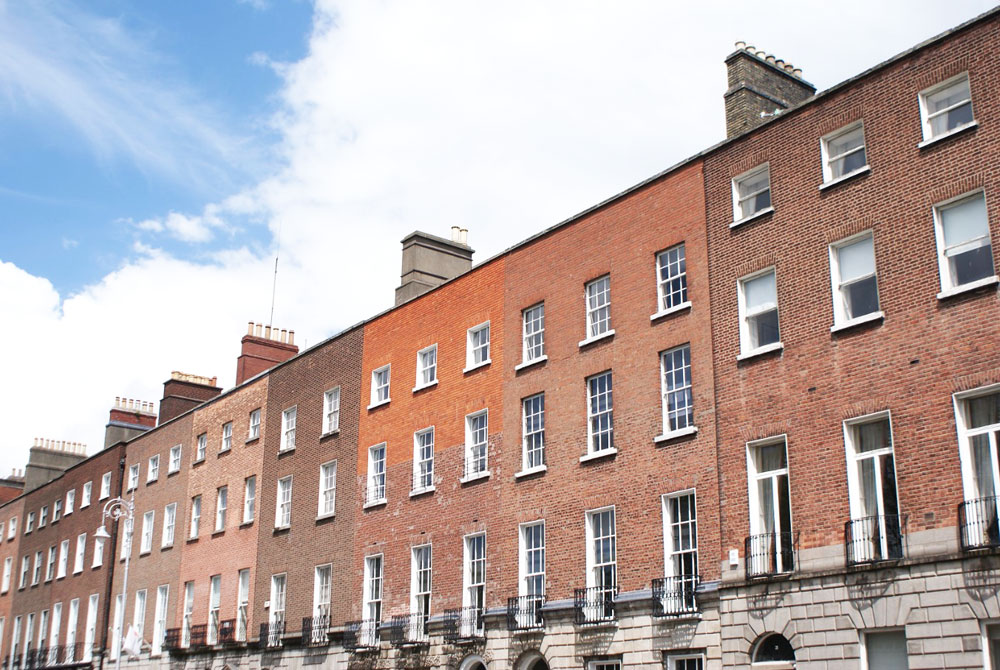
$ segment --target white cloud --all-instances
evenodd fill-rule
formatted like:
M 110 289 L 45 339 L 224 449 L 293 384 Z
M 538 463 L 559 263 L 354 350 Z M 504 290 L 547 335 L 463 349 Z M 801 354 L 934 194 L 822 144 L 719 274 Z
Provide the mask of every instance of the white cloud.
M 6 377 L 19 383 L 0 385 L 0 407 L 15 415 L 2 417 L 10 448 L 0 454 L 0 467 L 21 466 L 32 436 L 100 443 L 107 411 L 115 395 L 158 401 L 164 379 L 173 369 L 213 376 L 230 385 L 247 320 L 266 321 L 270 312 L 275 248 L 281 240 L 274 325 L 297 330 L 299 344 L 312 343 L 390 305 L 399 274 L 399 240 L 414 228 L 445 235 L 453 223 L 470 229 L 470 241 L 480 260 L 714 143 L 724 135 L 725 58 L 737 38 L 747 40 L 803 67 L 806 78 L 825 88 L 987 8 L 985 2 L 845 2 L 814 7 L 781 0 L 749 13 L 743 5 L 712 2 L 684 4 L 628 1 L 612 5 L 590 1 L 484 3 L 459 0 L 425 3 L 321 0 L 306 58 L 283 66 L 282 112 L 274 119 L 281 161 L 259 185 L 192 213 L 170 212 L 135 223 L 135 258 L 77 294 L 60 298 L 48 281 L 0 263 L 0 312 L 9 326 L 0 330 L 0 350 L 17 352 L 6 361 Z M 113 147 L 121 140 L 100 112 L 66 112 L 97 145 Z M 215 251 L 186 261 L 162 251 L 162 235 L 192 243 L 216 240 Z M 85 110 L 103 110 L 109 104 L 78 88 L 57 96 L 47 84 L 37 92 L 68 104 L 79 94 Z M 185 143 L 155 137 L 152 146 L 182 166 Z M 257 220 L 269 226 L 271 245 L 249 242 L 241 231 Z M 0 73 L 14 56 L 0 50 Z M 10 72 L 0 75 L 0 86 L 10 86 Z M 142 163 L 146 151 L 135 148 L 133 158 Z

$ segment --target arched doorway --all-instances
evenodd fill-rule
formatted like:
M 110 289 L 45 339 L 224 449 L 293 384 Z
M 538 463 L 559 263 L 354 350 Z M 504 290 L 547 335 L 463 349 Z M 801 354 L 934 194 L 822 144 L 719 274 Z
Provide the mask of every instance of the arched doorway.
M 549 667 L 543 655 L 538 650 L 532 650 L 523 653 L 515 664 L 516 670 L 549 670 Z
M 458 670 L 487 670 L 486 662 L 480 655 L 470 655 L 461 662 Z

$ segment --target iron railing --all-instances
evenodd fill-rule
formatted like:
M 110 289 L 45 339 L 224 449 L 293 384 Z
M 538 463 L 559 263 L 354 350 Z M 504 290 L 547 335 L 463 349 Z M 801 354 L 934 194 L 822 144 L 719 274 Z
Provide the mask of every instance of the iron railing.
M 444 615 L 444 640 L 450 643 L 485 638 L 485 623 L 483 615 L 483 608 L 475 606 L 445 610 Z
M 888 515 L 884 516 L 869 516 L 845 522 L 845 542 L 846 562 L 849 567 L 901 559 L 903 555 L 902 533 L 903 519 L 898 515 Z
M 700 575 L 684 575 L 682 576 L 654 579 L 652 583 L 652 598 L 653 614 L 658 617 L 679 616 L 700 612 L 697 596 L 697 589 L 700 582 Z
M 384 479 L 380 484 L 374 481 L 369 481 L 365 488 L 365 504 L 370 505 L 379 504 L 385 502 L 387 498 L 386 492 L 387 490 L 386 482 Z
M 181 648 L 182 634 L 182 628 L 171 628 L 166 630 L 163 645 L 163 649 L 169 652 L 177 650 Z
M 208 645 L 214 645 L 219 643 L 219 611 L 216 609 L 212 609 L 209 614 L 209 618 L 207 640 Z
M 542 628 L 544 624 L 542 609 L 545 599 L 543 595 L 527 595 L 508 598 L 507 611 L 507 622 L 508 630 L 514 631 L 521 630 L 533 630 Z
M 463 479 L 467 479 L 474 478 L 487 472 L 487 447 L 483 446 L 481 450 L 477 451 L 480 447 L 474 447 L 472 452 L 466 455 L 464 462 Z
M 317 615 L 312 617 L 304 617 L 302 620 L 301 643 L 303 646 L 316 645 L 325 645 L 329 642 L 328 634 L 330 626 L 329 615 Z
M 285 629 L 285 621 L 281 618 L 274 621 L 260 624 L 260 634 L 258 640 L 258 645 L 263 648 L 277 648 L 283 646 L 283 637 Z
M 420 613 L 413 613 L 408 615 L 394 616 L 390 619 L 389 630 L 389 639 L 391 644 L 396 647 L 423 644 L 428 642 L 427 616 Z
M 745 570 L 747 579 L 767 577 L 792 572 L 794 568 L 794 555 L 796 540 L 795 534 L 788 532 L 777 532 L 754 535 L 747 537 L 745 541 Z
M 199 624 L 190 626 L 190 648 L 201 648 L 207 646 L 207 624 Z
M 1000 547 L 1000 520 L 998 520 L 998 511 L 1000 500 L 996 497 L 986 497 L 962 502 L 959 506 L 958 511 L 961 550 L 968 551 Z
M 614 621 L 616 617 L 616 610 L 615 597 L 618 589 L 613 586 L 596 586 L 587 588 L 574 590 L 574 602 L 575 620 L 577 624 L 584 625 L 597 624 Z
M 218 644 L 234 644 L 236 641 L 235 637 L 236 627 L 236 619 L 220 620 L 218 627 Z
M 379 646 L 379 632 L 380 620 L 376 619 L 368 619 L 364 620 L 346 623 L 343 639 L 343 646 L 345 650 L 352 652 L 377 649 Z

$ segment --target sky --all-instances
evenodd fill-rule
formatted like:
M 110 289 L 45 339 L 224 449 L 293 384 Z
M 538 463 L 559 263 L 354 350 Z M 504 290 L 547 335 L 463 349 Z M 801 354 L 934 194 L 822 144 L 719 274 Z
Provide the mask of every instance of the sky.
M 0 0 L 0 376 L 0 474 L 23 466 L 34 437 L 84 442 L 92 454 L 101 447 L 109 410 L 117 396 L 157 402 L 172 370 L 219 378 L 220 386 L 233 386 L 240 339 L 249 320 L 295 330 L 299 347 L 311 345 L 391 306 L 400 268 L 400 240 L 415 229 L 447 237 L 452 225 L 466 227 L 478 262 L 724 139 L 725 57 L 741 39 L 794 64 L 821 91 L 996 5 L 987 0 L 843 0 L 837 3 L 776 0 L 747 11 L 746 3 L 570 0 L 487 2 L 480 0 L 177 0 L 172 2 L 40 0 Z

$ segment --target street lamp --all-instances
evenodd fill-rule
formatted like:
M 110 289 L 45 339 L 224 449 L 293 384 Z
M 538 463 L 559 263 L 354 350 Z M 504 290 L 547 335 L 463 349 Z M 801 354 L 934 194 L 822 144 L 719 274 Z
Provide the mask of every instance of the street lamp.
M 134 511 L 134 500 L 126 500 L 120 497 L 115 497 L 106 502 L 102 515 L 102 520 L 106 518 L 116 522 L 123 518 L 125 519 L 125 534 L 122 549 L 125 558 L 121 600 L 121 617 L 116 616 L 114 635 L 118 640 L 118 649 L 116 649 L 116 657 L 115 670 L 120 670 L 122 631 L 125 604 L 127 595 L 127 587 L 129 564 L 133 531 Z M 104 522 L 95 532 L 95 538 L 110 539 L 110 535 L 106 528 Z

